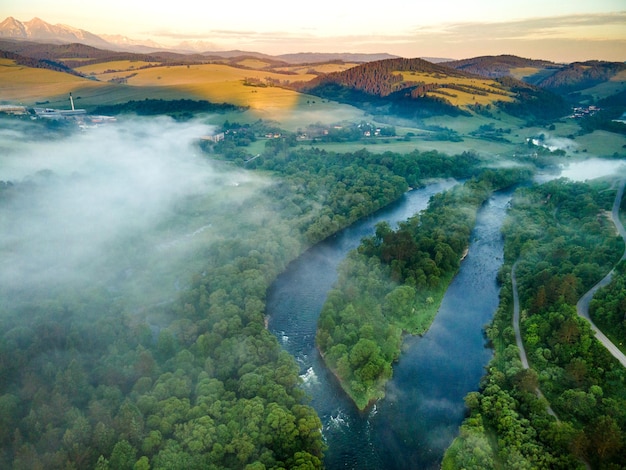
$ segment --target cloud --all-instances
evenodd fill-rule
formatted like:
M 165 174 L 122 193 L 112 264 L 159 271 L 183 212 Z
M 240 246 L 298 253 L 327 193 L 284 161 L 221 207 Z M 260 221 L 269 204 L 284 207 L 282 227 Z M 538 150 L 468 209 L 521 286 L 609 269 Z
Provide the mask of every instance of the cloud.
M 232 168 L 217 168 L 196 147 L 197 138 L 211 132 L 211 128 L 199 122 L 180 124 L 166 117 L 142 120 L 128 120 L 55 141 L 25 143 L 0 156 L 0 180 L 13 182 L 13 189 L 0 196 L 0 297 L 22 298 L 24 288 L 43 295 L 67 288 L 87 288 L 124 289 L 126 284 L 140 285 L 160 296 L 172 295 L 174 283 L 185 284 L 194 268 L 199 268 L 201 261 L 193 255 L 198 246 L 205 247 L 225 235 L 228 225 L 223 221 L 235 219 L 233 212 L 267 182 Z M 13 129 L 12 133 L 0 133 L 0 148 L 12 146 L 8 140 L 20 134 L 24 140 L 29 134 L 23 130 Z M 169 284 L 161 290 L 163 281 Z
M 435 34 L 449 41 L 461 42 L 468 40 L 497 41 L 504 40 L 534 40 L 550 38 L 565 38 L 577 40 L 587 39 L 596 40 L 619 39 L 626 39 L 626 34 L 622 28 L 626 20 L 626 12 L 609 14 L 570 15 L 555 17 L 541 17 L 501 22 L 475 22 L 446 24 L 436 29 L 419 29 L 415 31 L 417 36 L 424 34 Z M 620 33 L 618 37 L 611 37 L 611 32 L 614 27 L 620 28 Z

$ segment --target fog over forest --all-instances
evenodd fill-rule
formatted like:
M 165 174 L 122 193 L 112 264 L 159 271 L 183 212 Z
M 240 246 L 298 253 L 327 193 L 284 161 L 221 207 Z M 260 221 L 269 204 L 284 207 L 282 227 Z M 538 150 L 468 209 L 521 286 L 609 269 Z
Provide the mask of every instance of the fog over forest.
M 221 211 L 239 206 L 264 183 L 258 177 L 212 162 L 196 147 L 199 137 L 211 133 L 211 128 L 199 122 L 178 123 L 168 118 L 127 120 L 60 139 L 34 142 L 29 140 L 28 127 L 8 129 L 0 133 L 0 148 L 7 150 L 0 158 L 0 181 L 13 183 L 0 207 L 0 284 L 5 295 L 20 297 L 34 289 L 39 293 L 53 292 L 54 286 L 73 287 L 105 285 L 108 290 L 126 288 L 129 282 L 151 285 L 159 296 L 164 295 L 163 286 L 158 289 L 153 284 L 159 276 L 170 276 L 166 290 L 185 283 L 186 279 L 174 278 L 191 260 L 181 263 L 191 252 L 192 242 L 202 241 L 205 247 L 212 237 L 225 235 L 213 225 Z M 16 145 L 16 140 L 29 143 Z

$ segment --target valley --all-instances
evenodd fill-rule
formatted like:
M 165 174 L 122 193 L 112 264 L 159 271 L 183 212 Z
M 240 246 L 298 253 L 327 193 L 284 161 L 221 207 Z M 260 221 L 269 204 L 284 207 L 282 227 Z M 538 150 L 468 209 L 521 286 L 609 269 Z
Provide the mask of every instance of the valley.
M 603 214 L 610 212 L 626 158 L 625 64 L 599 61 L 565 64 L 506 55 L 436 63 L 421 59 L 346 55 L 344 61 L 308 53 L 290 58 L 247 53 L 213 54 L 108 50 L 80 44 L 48 44 L 0 38 L 0 105 L 25 107 L 25 114 L 0 113 L 0 389 L 0 466 L 8 468 L 345 468 L 411 468 L 418 461 L 429 468 L 606 468 L 625 468 L 621 457 L 626 441 L 626 371 L 608 357 L 574 312 L 579 297 L 619 261 L 624 246 Z M 472 339 L 471 373 L 453 394 L 437 369 L 436 349 L 456 315 L 463 316 Z M 591 317 L 616 343 L 625 342 L 623 319 L 623 262 L 610 285 L 591 301 Z M 425 414 L 448 409 L 426 404 L 437 397 L 453 411 L 454 419 L 432 418 L 444 437 L 438 440 L 398 414 L 399 403 Z M 308 284 L 330 284 L 314 294 L 301 293 L 285 277 L 312 256 L 332 247 L 333 266 L 327 272 L 306 263 L 295 276 L 314 274 Z M 512 326 L 511 266 L 518 261 L 522 335 L 531 369 L 521 369 Z M 409 214 L 398 210 L 396 226 L 369 223 L 417 192 L 438 187 Z M 74 105 L 89 115 L 115 118 L 85 127 L 77 117 L 52 119 L 36 115 L 36 106 L 68 111 Z M 577 180 L 554 178 L 579 164 L 606 164 L 612 171 Z M 496 306 L 473 307 L 462 289 L 483 286 Z M 333 245 L 365 223 L 369 232 L 352 236 L 350 249 Z M 556 421 L 533 391 L 539 385 L 561 421 Z M 281 306 L 289 296 L 304 295 L 299 305 Z M 424 383 L 407 378 L 417 370 L 424 374 Z M 481 272 L 480 256 L 495 256 Z M 481 238 L 497 240 L 480 252 Z M 320 397 L 335 396 L 339 409 Z

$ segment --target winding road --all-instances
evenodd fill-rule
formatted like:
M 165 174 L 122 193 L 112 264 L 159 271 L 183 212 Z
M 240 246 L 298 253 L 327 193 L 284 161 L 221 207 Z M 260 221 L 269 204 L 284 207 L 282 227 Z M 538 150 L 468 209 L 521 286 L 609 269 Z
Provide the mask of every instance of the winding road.
M 626 368 L 626 357 L 616 345 L 609 340 L 593 322 L 589 315 L 589 305 L 596 291 L 600 288 L 609 284 L 614 273 L 614 268 L 600 281 L 594 286 L 581 298 L 577 304 L 577 314 L 588 321 L 596 337 L 615 358 Z M 616 196 L 611 214 L 612 219 L 620 235 L 626 243 L 626 231 L 619 218 L 619 210 L 626 183 L 626 179 L 619 182 L 619 188 Z M 626 248 L 625 251 L 620 261 L 626 259 Z
M 594 294 L 598 289 L 607 285 L 611 280 L 614 272 L 614 268 L 599 282 L 580 298 L 577 304 L 577 314 L 589 322 L 596 337 L 617 360 L 626 368 L 626 357 L 602 332 L 593 322 L 589 315 L 589 306 Z M 511 273 L 514 307 L 513 324 L 516 341 L 520 354 L 520 359 L 524 368 L 529 368 L 528 360 L 521 336 L 520 327 L 520 316 L 519 299 L 515 272 L 517 265 L 517 261 L 512 268 Z M 620 180 L 619 186 L 614 203 L 611 214 L 612 219 L 620 235 L 626 243 L 626 231 L 619 218 L 619 210 L 624 191 L 626 184 L 626 180 Z M 626 248 L 625 251 L 620 261 L 626 259 Z M 542 394 L 538 389 L 537 394 Z

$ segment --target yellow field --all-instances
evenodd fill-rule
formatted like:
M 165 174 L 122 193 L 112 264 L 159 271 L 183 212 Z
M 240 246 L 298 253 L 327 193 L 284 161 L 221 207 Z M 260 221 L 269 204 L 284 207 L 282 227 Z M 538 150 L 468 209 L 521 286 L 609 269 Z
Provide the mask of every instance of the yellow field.
M 6 59 L 0 59 L 0 99 L 15 101 L 27 104 L 45 100 L 52 96 L 61 95 L 66 95 L 78 89 L 82 90 L 95 89 L 103 85 L 96 82 L 65 73 L 44 69 L 39 69 L 18 65 L 14 61 Z
M 344 71 L 359 65 L 361 65 L 357 63 L 321 63 L 323 64 L 300 65 L 280 67 L 273 70 L 277 71 L 281 71 L 292 72 L 299 74 L 308 74 L 310 70 L 319 73 L 326 73 L 339 72 Z
M 247 78 L 253 78 L 264 82 L 267 77 L 283 83 L 298 80 L 310 80 L 314 75 L 287 75 L 265 71 L 241 69 L 221 64 L 207 64 L 203 65 L 160 67 L 140 70 L 136 71 L 137 75 L 128 79 L 127 85 L 131 87 L 163 87 L 173 91 L 177 90 L 214 102 L 226 102 L 247 107 L 266 113 L 281 115 L 281 110 L 289 111 L 296 106 L 304 96 L 293 91 L 273 86 L 246 86 L 243 81 Z M 103 80 L 112 78 L 120 74 L 102 74 L 99 78 Z
M 251 58 L 247 58 L 237 62 L 236 63 L 241 66 L 256 69 L 263 69 L 271 66 L 271 63 L 260 59 Z
M 452 84 L 467 87 L 467 91 L 460 91 L 456 89 L 444 89 L 439 92 L 427 92 L 429 96 L 444 98 L 455 106 L 466 106 L 476 104 L 484 105 L 493 103 L 497 101 L 514 101 L 512 95 L 502 90 L 496 81 L 488 79 L 449 77 L 435 74 L 407 71 L 399 71 L 395 74 L 401 74 L 405 81 L 411 81 L 422 82 L 426 84 L 440 84 L 438 85 Z M 477 92 L 472 92 L 471 88 L 478 88 Z M 480 92 L 487 92 L 487 95 L 477 94 Z
M 113 61 L 89 65 L 77 67 L 74 70 L 86 75 L 96 75 L 103 74 L 106 70 L 127 71 L 150 65 L 158 65 L 159 62 L 136 61 L 126 60 L 121 60 L 119 61 Z
M 282 82 L 305 81 L 310 80 L 316 76 L 310 74 L 296 75 L 288 75 L 264 70 L 242 69 L 223 64 L 204 64 L 202 65 L 178 66 L 166 66 L 140 70 L 136 71 L 137 75 L 128 80 L 128 84 L 138 86 L 154 85 L 158 86 L 165 83 L 169 86 L 190 85 L 212 85 L 235 81 L 242 82 L 246 78 L 254 78 L 263 81 L 268 78 Z M 102 74 L 101 79 L 106 80 L 113 78 L 116 74 Z
M 244 86 L 244 78 L 255 78 L 264 82 L 267 76 L 281 82 L 312 79 L 314 75 L 289 75 L 265 71 L 240 69 L 222 64 L 214 64 L 187 66 L 158 67 L 132 71 L 138 75 L 129 79 L 127 84 L 108 83 L 111 78 L 129 75 L 129 71 L 118 73 L 103 73 L 97 76 L 98 81 L 43 69 L 37 69 L 16 65 L 12 60 L 0 60 L 0 99 L 33 106 L 38 102 L 46 101 L 46 107 L 69 108 L 68 95 L 72 91 L 76 106 L 89 108 L 100 105 L 122 103 L 132 100 L 155 99 L 203 99 L 218 103 L 225 102 L 249 107 L 248 118 L 253 121 L 260 118 L 278 121 L 287 129 L 293 130 L 319 120 L 323 116 L 331 121 L 345 119 L 362 119 L 363 113 L 352 106 L 338 104 L 278 87 Z M 101 70 L 139 64 L 128 61 L 117 61 L 96 65 L 92 70 Z

